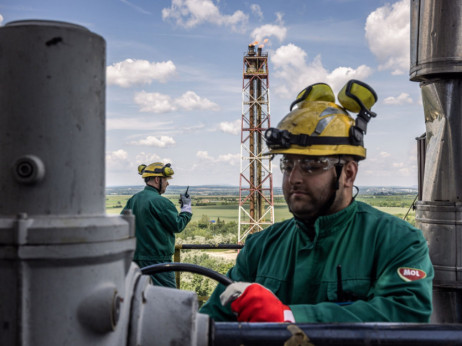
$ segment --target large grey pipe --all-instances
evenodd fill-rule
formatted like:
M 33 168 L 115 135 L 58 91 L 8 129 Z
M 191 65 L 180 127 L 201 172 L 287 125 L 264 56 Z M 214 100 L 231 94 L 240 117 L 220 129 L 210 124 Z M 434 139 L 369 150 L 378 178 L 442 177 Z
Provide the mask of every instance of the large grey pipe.
M 429 243 L 430 255 L 435 268 L 432 322 L 438 323 L 447 322 L 462 322 L 462 165 L 462 1 L 454 1 L 412 0 L 411 5 L 411 57 L 410 80 L 420 82 L 425 117 L 426 131 L 425 161 L 421 199 L 416 206 L 416 223 L 423 231 Z
M 105 212 L 104 174 L 105 142 L 105 43 L 103 38 L 80 26 L 60 22 L 38 21 L 10 22 L 0 29 L 0 275 L 0 319 L 2 326 L 0 345 L 43 345 L 86 344 L 119 345 L 119 339 L 126 338 L 127 329 L 117 328 L 120 318 L 128 319 L 129 305 L 126 298 L 126 278 L 135 244 L 131 217 L 106 217 Z

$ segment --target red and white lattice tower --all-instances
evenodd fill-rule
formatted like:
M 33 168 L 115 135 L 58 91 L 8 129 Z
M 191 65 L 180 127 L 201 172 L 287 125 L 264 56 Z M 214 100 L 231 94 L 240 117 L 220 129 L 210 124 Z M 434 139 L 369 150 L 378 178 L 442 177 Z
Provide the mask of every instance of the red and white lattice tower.
M 262 45 L 255 51 L 255 43 L 249 45 L 247 53 L 244 57 L 243 62 L 242 114 L 241 129 L 241 156 L 239 202 L 239 218 L 238 239 L 239 243 L 250 233 L 258 232 L 274 222 L 274 209 L 272 171 L 270 156 L 262 155 L 268 151 L 264 139 L 264 133 L 270 126 L 270 109 L 269 86 L 268 54 L 262 52 Z

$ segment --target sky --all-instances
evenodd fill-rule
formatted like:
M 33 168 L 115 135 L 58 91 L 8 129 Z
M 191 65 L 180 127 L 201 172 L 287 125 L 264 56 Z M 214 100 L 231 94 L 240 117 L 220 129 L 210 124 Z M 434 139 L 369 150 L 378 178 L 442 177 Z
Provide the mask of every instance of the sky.
M 417 186 L 417 149 L 416 138 L 426 132 L 419 83 L 409 81 L 410 47 L 410 0 L 389 1 L 375 0 L 245 0 L 27 0 L 0 0 L 0 27 L 12 21 L 36 19 L 62 21 L 80 25 L 103 37 L 106 42 L 106 186 L 142 185 L 143 181 L 138 174 L 137 165 L 159 161 L 171 163 L 176 175 L 170 183 L 176 185 L 239 185 L 241 154 L 240 122 L 242 115 L 242 85 L 243 59 L 249 44 L 255 41 L 264 42 L 263 51 L 268 53 L 270 115 L 273 127 L 289 112 L 289 106 L 300 91 L 309 85 L 321 82 L 329 84 L 336 95 L 349 79 L 357 79 L 370 85 L 378 95 L 378 102 L 371 108 L 378 115 L 369 122 L 364 140 L 368 158 L 360 163 L 356 186 Z M 277 157 L 273 165 L 273 182 L 275 186 L 282 186 Z

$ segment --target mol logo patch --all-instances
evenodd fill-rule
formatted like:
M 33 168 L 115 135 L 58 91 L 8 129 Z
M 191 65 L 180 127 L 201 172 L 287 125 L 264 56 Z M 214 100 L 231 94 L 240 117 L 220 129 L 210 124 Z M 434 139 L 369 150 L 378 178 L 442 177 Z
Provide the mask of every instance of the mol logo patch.
M 428 275 L 422 270 L 414 268 L 404 267 L 399 267 L 397 271 L 401 279 L 402 279 L 407 282 L 419 280 L 424 278 Z

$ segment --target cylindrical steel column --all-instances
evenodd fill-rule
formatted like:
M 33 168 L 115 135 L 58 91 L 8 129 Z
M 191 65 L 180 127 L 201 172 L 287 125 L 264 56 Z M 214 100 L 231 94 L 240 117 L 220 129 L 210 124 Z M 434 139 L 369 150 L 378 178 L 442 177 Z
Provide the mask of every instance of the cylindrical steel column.
M 435 269 L 433 300 L 434 309 L 431 319 L 434 323 L 449 322 L 462 322 L 462 309 L 460 303 L 462 299 L 462 184 L 461 176 L 462 168 L 462 104 L 460 96 L 462 92 L 462 2 L 454 1 L 412 0 L 411 5 L 411 57 L 410 80 L 420 82 L 426 124 L 424 170 L 423 178 L 419 175 L 419 200 L 416 204 L 416 222 L 418 227 L 422 229 L 429 243 L 430 256 Z
M 105 42 L 103 38 L 78 25 L 48 21 L 22 21 L 9 23 L 0 28 L 0 165 L 0 278 L 0 320 L 2 324 L 0 345 L 126 345 L 132 288 L 139 275 L 133 271 L 128 275 L 135 244 L 132 215 L 106 217 L 104 176 L 105 144 Z
M 19 211 L 31 214 L 102 214 L 105 209 L 105 185 L 104 181 L 105 151 L 105 43 L 103 38 L 79 26 L 60 22 L 22 21 L 9 23 L 0 30 L 0 124 L 0 154 L 2 168 L 0 172 L 0 214 L 15 214 Z M 25 195 L 20 200 L 17 195 Z

